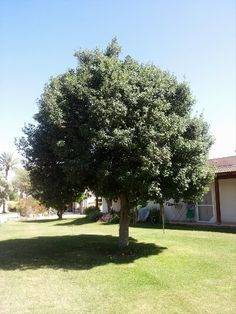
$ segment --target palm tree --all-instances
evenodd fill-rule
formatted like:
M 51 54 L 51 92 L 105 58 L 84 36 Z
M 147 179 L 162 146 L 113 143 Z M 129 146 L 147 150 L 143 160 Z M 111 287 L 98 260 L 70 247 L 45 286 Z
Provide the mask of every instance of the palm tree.
M 3 205 L 3 214 L 5 211 L 5 206 L 4 208 L 5 200 L 7 199 L 9 191 L 9 186 L 6 180 L 1 173 L 0 171 L 0 206 Z
M 5 152 L 0 155 L 0 169 L 4 172 L 6 181 L 8 181 L 8 179 L 9 171 L 13 170 L 16 165 L 18 162 L 18 160 L 14 158 L 12 153 L 9 153 Z M 6 198 L 3 202 L 3 213 L 7 212 L 6 211 Z
M 8 175 L 10 170 L 14 169 L 14 167 L 18 164 L 18 160 L 15 158 L 14 158 L 12 153 L 9 153 L 5 152 L 0 155 L 0 167 L 5 173 L 5 178 L 8 179 Z

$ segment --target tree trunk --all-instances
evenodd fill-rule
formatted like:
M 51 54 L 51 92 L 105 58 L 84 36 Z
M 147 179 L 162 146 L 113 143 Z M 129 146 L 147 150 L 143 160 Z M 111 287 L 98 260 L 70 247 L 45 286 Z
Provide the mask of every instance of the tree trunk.
M 129 219 L 130 221 L 129 213 L 130 211 L 128 198 L 126 196 L 122 195 L 120 197 L 121 206 L 120 215 L 119 234 L 119 247 L 122 248 L 127 247 L 129 244 Z
M 64 211 L 62 210 L 58 210 L 57 213 L 58 219 L 61 220 L 62 220 L 62 216 Z
M 80 204 L 80 214 L 83 214 L 84 210 L 83 205 L 83 201 L 81 201 Z
M 132 214 L 132 224 L 136 224 L 137 222 L 138 217 L 137 216 L 137 208 L 134 208 Z
M 72 213 L 73 211 L 73 202 L 71 202 L 68 207 L 69 207 L 69 209 Z
M 2 213 L 6 213 L 6 207 L 8 199 L 8 195 L 6 200 L 5 198 L 3 201 L 3 208 Z M 8 174 L 9 170 L 10 169 L 6 168 L 5 173 L 5 178 L 8 184 Z M 9 191 L 8 192 L 9 194 Z
M 98 196 L 96 196 L 96 200 L 95 207 L 98 208 L 99 208 L 98 203 Z
M 160 204 L 160 212 L 162 223 L 163 233 L 165 233 L 165 222 L 164 209 L 164 205 L 162 201 Z
M 8 168 L 6 168 L 5 173 L 5 177 L 7 181 L 8 179 L 8 174 L 10 169 Z
M 105 199 L 107 203 L 108 212 L 110 213 L 112 208 L 112 199 L 108 198 Z
M 2 212 L 2 213 L 6 213 L 6 201 L 4 198 L 2 206 L 3 205 L 2 209 L 3 207 Z

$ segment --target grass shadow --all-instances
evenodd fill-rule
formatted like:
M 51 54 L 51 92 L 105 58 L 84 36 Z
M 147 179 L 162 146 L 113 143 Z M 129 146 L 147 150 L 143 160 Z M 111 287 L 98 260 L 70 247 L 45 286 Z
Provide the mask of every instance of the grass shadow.
M 92 268 L 110 263 L 119 264 L 131 263 L 140 258 L 160 254 L 167 247 L 161 247 L 151 243 L 141 243 L 130 237 L 130 246 L 124 250 L 118 250 L 117 246 L 118 238 L 110 235 L 98 235 L 88 234 L 88 235 L 40 237 L 25 239 L 11 239 L 0 242 L 0 269 L 5 270 L 13 270 L 18 269 L 22 270 L 31 269 L 36 269 L 44 267 L 53 269 L 76 270 L 87 270 Z
M 44 223 L 53 222 L 57 222 L 59 221 L 58 218 L 51 218 L 53 219 L 48 218 L 46 219 L 36 219 L 22 220 L 19 222 L 28 223 Z
M 225 226 L 205 225 L 197 225 L 191 224 L 193 225 L 181 224 L 173 224 L 167 223 L 165 224 L 165 228 L 166 230 L 170 230 L 197 231 L 214 232 L 225 233 L 229 233 L 236 234 L 236 227 L 232 226 Z M 144 223 L 140 222 L 135 224 L 130 225 L 131 227 L 136 228 L 156 229 L 162 229 L 162 225 L 158 224 Z
M 38 219 L 21 220 L 21 222 L 26 223 L 37 223 L 41 224 L 42 223 L 54 222 L 57 223 L 53 225 L 60 226 L 78 225 L 89 224 L 87 223 L 92 223 L 86 216 L 84 217 L 80 217 L 75 219 L 72 217 L 63 217 L 62 221 L 57 218 Z
M 56 225 L 63 226 L 78 225 L 88 224 L 90 223 L 94 223 L 85 216 L 86 217 L 81 217 L 65 222 L 61 222 Z

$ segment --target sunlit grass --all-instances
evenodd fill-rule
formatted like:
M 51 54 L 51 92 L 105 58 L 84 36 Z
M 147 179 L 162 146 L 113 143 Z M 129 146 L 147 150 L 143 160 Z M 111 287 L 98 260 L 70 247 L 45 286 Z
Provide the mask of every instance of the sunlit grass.
M 103 225 L 99 223 L 87 223 L 83 218 L 78 220 L 67 219 L 60 222 L 56 220 L 41 222 L 13 222 L 0 225 L 0 313 L 128 313 L 236 313 L 236 234 L 232 232 L 225 232 L 197 230 L 187 230 L 170 228 L 163 234 L 161 229 L 138 227 L 130 227 L 131 244 L 129 249 L 123 252 L 117 251 L 117 241 L 118 225 Z

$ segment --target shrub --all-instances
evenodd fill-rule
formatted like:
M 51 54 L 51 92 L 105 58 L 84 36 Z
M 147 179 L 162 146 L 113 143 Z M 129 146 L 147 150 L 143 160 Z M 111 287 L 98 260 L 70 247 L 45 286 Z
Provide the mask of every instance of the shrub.
M 95 206 L 92 206 L 85 208 L 84 212 L 86 215 L 89 221 L 95 221 L 99 220 L 102 216 L 103 215 L 100 210 L 96 207 Z
M 112 214 L 108 213 L 104 213 L 106 214 L 103 214 L 99 220 L 101 221 L 99 222 L 109 223 L 112 217 Z
M 100 210 L 98 208 L 94 206 L 91 206 L 84 209 L 84 214 L 88 216 L 89 214 L 95 212 L 96 210 Z
M 101 214 L 103 215 L 99 218 L 100 222 L 107 223 L 115 224 L 119 223 L 120 218 L 118 214 L 119 213 L 112 213 L 114 214 L 108 213 L 104 213 L 106 214 Z
M 98 221 L 102 216 L 103 215 L 99 209 L 96 208 L 88 214 L 87 217 L 89 221 Z
M 10 212 L 16 212 L 17 210 L 17 202 L 15 201 L 8 201 L 7 204 L 9 213 Z
M 109 222 L 113 224 L 118 224 L 120 220 L 120 216 L 116 213 L 115 213 L 113 214 L 112 215 L 112 216 Z
M 24 217 L 28 217 L 33 216 L 39 214 L 43 214 L 47 212 L 48 211 L 46 207 L 41 204 L 39 204 L 41 203 L 32 197 L 30 195 L 29 197 L 23 198 L 18 201 L 16 205 L 16 208 L 20 215 Z

